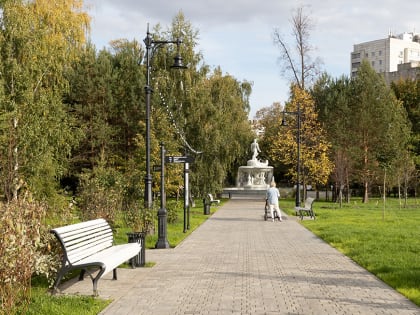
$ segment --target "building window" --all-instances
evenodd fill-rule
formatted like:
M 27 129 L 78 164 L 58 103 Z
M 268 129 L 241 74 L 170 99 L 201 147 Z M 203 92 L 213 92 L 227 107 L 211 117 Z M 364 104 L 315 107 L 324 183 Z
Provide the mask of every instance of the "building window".
M 374 57 L 375 56 L 375 52 L 371 52 L 371 56 Z
M 365 57 L 368 58 L 369 56 L 369 54 L 367 53 L 365 53 Z
M 379 53 L 379 56 L 382 56 L 382 51 L 380 49 L 378 53 Z
M 379 65 L 382 65 L 382 60 L 379 60 Z
M 372 61 L 371 63 L 373 68 L 375 65 L 375 61 Z

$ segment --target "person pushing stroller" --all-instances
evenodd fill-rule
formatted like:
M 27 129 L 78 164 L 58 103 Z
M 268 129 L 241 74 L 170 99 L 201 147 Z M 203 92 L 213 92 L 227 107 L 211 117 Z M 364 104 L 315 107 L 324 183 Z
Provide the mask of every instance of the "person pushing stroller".
M 271 214 L 272 221 L 274 222 L 274 210 L 276 211 L 280 222 L 281 220 L 282 222 L 281 210 L 280 212 L 279 203 L 280 193 L 276 186 L 276 182 L 272 181 L 269 188 L 266 193 L 266 202 L 268 203 L 270 212 Z

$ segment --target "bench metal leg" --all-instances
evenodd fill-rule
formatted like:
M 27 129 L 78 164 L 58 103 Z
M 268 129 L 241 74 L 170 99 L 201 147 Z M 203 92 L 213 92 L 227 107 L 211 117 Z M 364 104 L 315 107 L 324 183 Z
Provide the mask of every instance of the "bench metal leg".
M 303 220 L 304 216 L 308 216 L 313 219 L 315 220 L 315 215 L 313 211 L 314 210 L 308 209 L 301 209 L 297 210 L 297 215 L 301 218 L 299 219 Z
M 117 280 L 117 269 L 115 269 L 117 268 L 113 269 L 113 280 Z
M 53 287 L 52 294 L 55 294 L 58 289 L 58 287 L 64 275 L 67 271 L 68 270 L 60 270 L 58 274 Z
M 79 275 L 79 279 L 77 280 L 82 281 L 84 280 L 84 276 L 86 272 L 86 269 L 82 269 Z
M 100 271 L 98 273 L 95 278 L 92 278 L 93 286 L 93 294 L 94 296 L 98 296 L 97 284 L 100 278 L 103 274 L 105 270 L 105 267 L 100 267 Z

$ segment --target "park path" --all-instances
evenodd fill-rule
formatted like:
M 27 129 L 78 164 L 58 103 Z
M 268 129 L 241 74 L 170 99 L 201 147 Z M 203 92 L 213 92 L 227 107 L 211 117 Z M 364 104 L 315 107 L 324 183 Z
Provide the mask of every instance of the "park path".
M 299 314 L 308 315 L 343 314 L 420 315 L 420 308 L 307 230 L 293 217 L 287 217 L 281 222 L 263 221 L 263 200 L 232 199 L 221 206 L 213 215 L 178 246 L 172 249 L 146 250 L 146 261 L 156 262 L 154 268 L 119 269 L 119 280 L 111 281 L 111 274 L 100 280 L 98 285 L 100 297 L 114 300 L 100 315 L 159 314 L 165 315 L 186 314 Z M 66 283 L 62 285 L 63 293 L 91 294 L 92 287 L 89 281 Z

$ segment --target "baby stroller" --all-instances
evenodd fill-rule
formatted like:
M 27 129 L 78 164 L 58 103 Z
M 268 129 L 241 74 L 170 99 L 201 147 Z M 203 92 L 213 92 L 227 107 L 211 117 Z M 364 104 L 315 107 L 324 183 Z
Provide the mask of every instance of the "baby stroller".
M 266 222 L 268 218 L 271 218 L 270 208 L 269 205 L 268 200 L 266 200 L 264 210 L 265 210 L 264 219 Z M 280 218 L 278 214 L 276 209 L 274 209 L 273 212 L 274 220 L 277 219 L 280 221 Z

